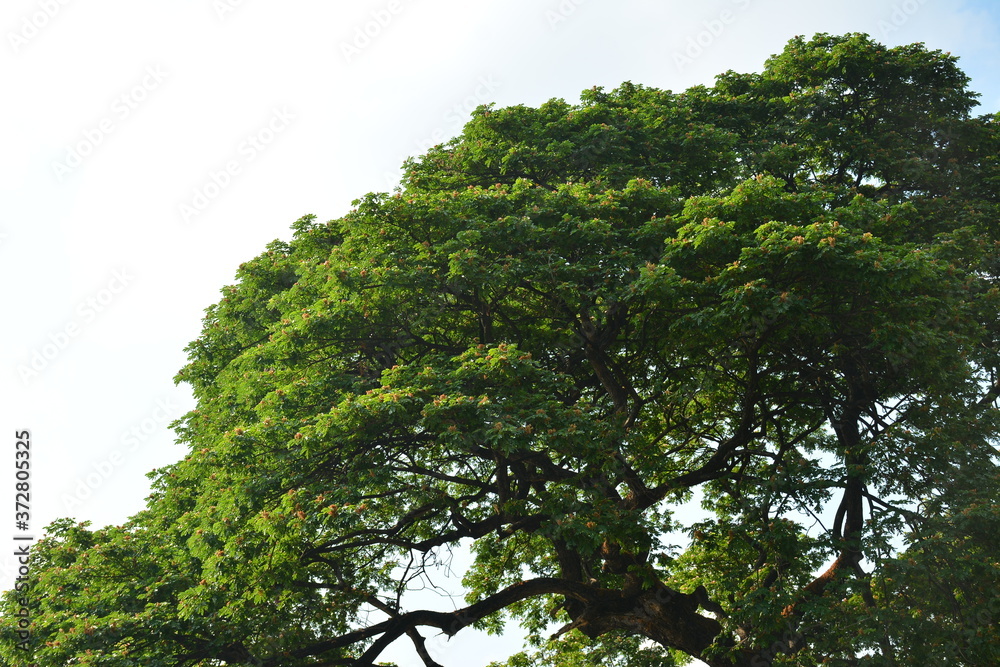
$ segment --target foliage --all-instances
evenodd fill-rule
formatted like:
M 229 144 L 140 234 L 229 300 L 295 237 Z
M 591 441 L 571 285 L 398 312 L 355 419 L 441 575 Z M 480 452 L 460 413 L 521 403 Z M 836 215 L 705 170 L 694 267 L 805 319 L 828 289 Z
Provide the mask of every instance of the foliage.
M 587 91 L 577 106 L 555 99 L 537 109 L 480 107 L 459 137 L 410 162 L 400 190 L 365 196 L 345 217 L 322 224 L 309 215 L 294 223 L 294 236 L 246 263 L 207 316 L 178 380 L 191 384 L 199 405 L 174 425 L 188 455 L 156 473 L 147 508 L 124 526 L 99 529 L 59 520 L 34 550 L 32 581 L 34 665 L 375 665 L 388 645 L 405 637 L 426 666 L 440 663 L 428 637 L 474 626 L 498 633 L 511 618 L 527 629 L 535 646 L 505 663 L 665 667 L 695 656 L 711 665 L 979 665 L 997 663 L 1000 575 L 996 402 L 1000 392 L 997 117 L 970 115 L 976 98 L 952 56 L 917 45 L 889 48 L 853 34 L 794 39 L 757 74 L 724 73 L 715 84 L 675 94 L 635 85 Z M 441 610 L 414 608 L 413 591 L 425 586 L 451 550 L 469 548 L 474 561 L 462 579 L 466 606 Z M 7 593 L 0 628 L 0 655 L 13 666 L 29 664 L 17 647 L 16 594 Z M 696 497 L 706 514 L 691 518 Z

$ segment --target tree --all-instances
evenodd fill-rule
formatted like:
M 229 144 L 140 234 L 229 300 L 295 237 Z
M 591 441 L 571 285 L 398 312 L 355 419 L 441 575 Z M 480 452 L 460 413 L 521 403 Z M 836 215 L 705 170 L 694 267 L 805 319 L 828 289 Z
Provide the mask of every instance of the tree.
M 474 626 L 499 633 L 510 618 L 529 630 L 534 645 L 505 664 L 672 666 L 694 656 L 714 666 L 995 664 L 1000 658 L 1000 531 L 997 400 L 1000 395 L 1000 248 L 997 116 L 971 116 L 976 97 L 952 56 L 917 45 L 887 48 L 860 34 L 795 39 L 758 74 L 723 73 L 714 85 L 676 94 L 626 83 L 614 91 L 589 90 L 575 106 L 556 99 L 537 108 L 480 106 L 460 136 L 408 163 L 400 190 L 365 196 L 348 215 L 324 224 L 307 215 L 293 225 L 294 236 L 246 263 L 208 315 L 178 379 L 193 386 L 198 405 L 174 426 L 189 454 L 158 472 L 146 509 L 122 526 L 102 529 L 60 520 L 35 547 L 31 585 L 35 665 L 375 665 L 390 642 L 409 640 L 425 666 L 440 664 L 426 640 Z M 426 583 L 457 548 L 475 555 L 454 606 L 413 608 L 410 591 Z M 11 665 L 29 664 L 17 646 L 16 593 L 5 594 L 0 653 Z M 694 499 L 708 514 L 689 519 Z

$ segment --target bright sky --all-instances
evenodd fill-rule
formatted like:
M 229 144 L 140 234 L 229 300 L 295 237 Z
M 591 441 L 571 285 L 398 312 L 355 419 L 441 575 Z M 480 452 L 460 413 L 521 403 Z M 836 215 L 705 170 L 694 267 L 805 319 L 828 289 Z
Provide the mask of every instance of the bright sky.
M 309 212 L 324 220 L 342 216 L 366 192 L 392 189 L 402 160 L 456 134 L 476 104 L 539 104 L 554 96 L 577 102 L 580 91 L 595 85 L 612 88 L 625 81 L 679 91 L 729 69 L 755 72 L 794 35 L 862 31 L 889 45 L 919 41 L 957 55 L 982 99 L 981 113 L 1000 110 L 1000 4 L 990 0 L 705 0 L 695 3 L 678 0 L 394 0 L 356 1 L 176 0 L 157 3 L 132 0 L 5 0 L 0 11 L 0 86 L 5 96 L 0 127 L 0 270 L 5 285 L 3 343 L 0 347 L 0 432 L 8 442 L 5 497 L 13 501 L 15 431 L 32 430 L 31 535 L 61 515 L 117 524 L 141 508 L 149 487 L 144 473 L 182 457 L 167 424 L 193 406 L 186 386 L 174 387 L 172 377 L 185 361 L 184 348 L 200 331 L 200 318 L 242 262 L 255 256 L 274 238 L 288 239 L 290 223 Z M 454 658 L 472 644 L 477 665 L 506 655 L 461 635 L 444 651 Z M 8 588 L 14 572 L 9 548 L 0 549 L 0 586 Z M 18 535 L 12 515 L 0 541 Z M 405 654 L 400 665 L 418 664 Z

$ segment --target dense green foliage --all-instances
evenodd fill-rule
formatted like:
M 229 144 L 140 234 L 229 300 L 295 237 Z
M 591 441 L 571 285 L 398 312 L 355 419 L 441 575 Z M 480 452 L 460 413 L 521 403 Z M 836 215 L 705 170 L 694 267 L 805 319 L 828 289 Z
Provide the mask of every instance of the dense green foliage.
M 246 263 L 208 315 L 178 380 L 192 385 L 199 405 L 175 425 L 186 458 L 158 472 L 147 508 L 124 526 L 99 529 L 60 520 L 36 548 L 31 585 L 33 660 L 36 665 L 373 665 L 395 640 L 408 641 L 426 666 L 447 662 L 438 639 L 473 625 L 498 632 L 513 618 L 529 631 L 532 645 L 505 664 L 667 667 L 693 656 L 715 666 L 1000 664 L 1000 533 L 997 399 L 1000 394 L 1000 175 L 998 118 L 970 115 L 976 101 L 953 57 L 918 45 L 889 48 L 856 34 L 794 40 L 758 74 L 723 73 L 714 84 L 677 94 L 630 84 L 585 92 L 579 105 L 554 99 L 538 108 L 480 106 L 460 137 L 412 161 L 399 191 L 365 196 L 346 216 L 323 224 L 308 216 L 294 224 L 294 237 Z M 453 549 L 471 549 L 475 561 L 461 581 L 466 599 L 422 610 L 410 591 L 434 580 Z M 10 665 L 30 664 L 16 645 L 16 595 L 6 594 L 0 653 Z

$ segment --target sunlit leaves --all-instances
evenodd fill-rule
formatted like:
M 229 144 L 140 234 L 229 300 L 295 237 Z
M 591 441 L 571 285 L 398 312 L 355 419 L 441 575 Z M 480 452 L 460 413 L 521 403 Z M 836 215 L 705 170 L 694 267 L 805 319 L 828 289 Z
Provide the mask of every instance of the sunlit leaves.
M 479 108 L 460 136 L 410 163 L 402 189 L 363 196 L 343 217 L 321 224 L 308 215 L 293 224 L 293 234 L 243 265 L 212 307 L 177 379 L 192 385 L 199 405 L 175 425 L 185 458 L 156 472 L 148 508 L 123 527 L 97 530 L 59 521 L 34 553 L 38 664 L 297 665 L 347 663 L 409 623 L 448 635 L 469 624 L 498 633 L 512 619 L 530 631 L 535 650 L 513 656 L 508 664 L 673 666 L 678 646 L 712 664 L 988 664 L 996 646 L 996 401 L 1000 391 L 1000 246 L 996 223 L 997 119 L 969 117 L 973 96 L 952 57 L 917 45 L 887 48 L 862 35 L 795 39 L 758 74 L 723 73 L 714 85 L 675 94 L 635 85 L 585 91 L 578 105 L 555 99 L 539 107 Z M 406 616 L 454 553 L 469 547 L 474 558 L 447 610 L 470 605 L 454 616 Z M 16 663 L 15 595 L 8 594 L 0 627 L 0 654 Z M 547 593 L 521 598 L 516 591 L 539 577 Z M 689 518 L 696 496 L 709 517 Z

